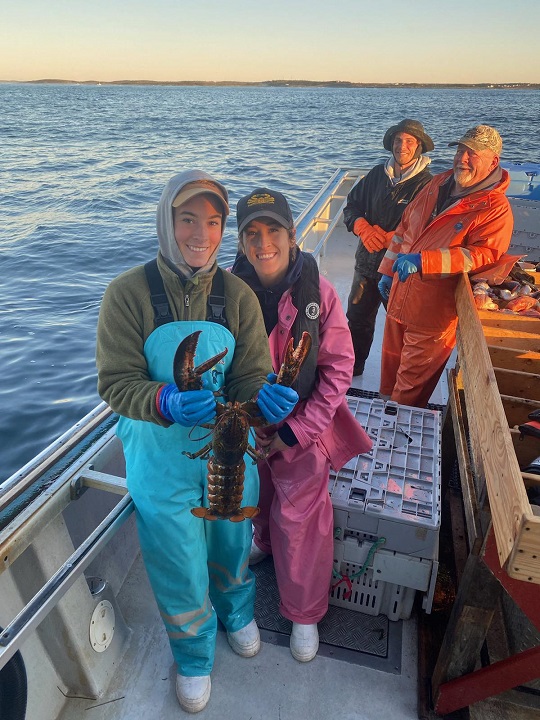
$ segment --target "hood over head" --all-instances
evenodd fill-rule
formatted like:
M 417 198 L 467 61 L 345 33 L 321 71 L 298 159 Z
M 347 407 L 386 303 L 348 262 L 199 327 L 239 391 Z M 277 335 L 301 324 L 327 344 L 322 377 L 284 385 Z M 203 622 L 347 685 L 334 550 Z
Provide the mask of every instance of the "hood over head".
M 168 181 L 164 188 L 157 207 L 157 232 L 160 251 L 169 266 L 178 271 L 185 277 L 190 277 L 196 274 L 208 271 L 215 261 L 219 246 L 206 265 L 194 271 L 185 261 L 178 247 L 174 233 L 174 208 L 179 206 L 198 194 L 208 193 L 220 200 L 223 210 L 222 237 L 225 227 L 226 218 L 229 213 L 228 198 L 228 192 L 224 186 L 207 173 L 199 170 L 189 170 L 177 174 Z

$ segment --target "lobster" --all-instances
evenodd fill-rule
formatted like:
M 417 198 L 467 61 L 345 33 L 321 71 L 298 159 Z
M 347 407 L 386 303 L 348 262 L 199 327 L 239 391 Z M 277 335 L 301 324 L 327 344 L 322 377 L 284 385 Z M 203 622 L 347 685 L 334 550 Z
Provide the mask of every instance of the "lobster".
M 257 515 L 260 509 L 255 506 L 241 506 L 243 494 L 246 453 L 255 463 L 262 455 L 248 443 L 250 427 L 264 427 L 267 423 L 255 401 L 216 403 L 216 420 L 214 424 L 205 424 L 201 426 L 212 430 L 212 439 L 196 453 L 182 452 L 191 459 L 199 458 L 207 460 L 208 499 L 209 507 L 191 508 L 192 515 L 209 520 L 227 519 L 233 522 L 239 522 Z M 227 353 L 227 349 L 194 368 L 194 356 L 201 331 L 196 331 L 182 340 L 175 354 L 173 369 L 174 380 L 180 391 L 202 389 L 202 373 L 210 369 Z M 294 382 L 311 347 L 311 336 L 304 331 L 297 347 L 293 349 L 293 339 L 289 341 L 277 382 L 289 386 Z

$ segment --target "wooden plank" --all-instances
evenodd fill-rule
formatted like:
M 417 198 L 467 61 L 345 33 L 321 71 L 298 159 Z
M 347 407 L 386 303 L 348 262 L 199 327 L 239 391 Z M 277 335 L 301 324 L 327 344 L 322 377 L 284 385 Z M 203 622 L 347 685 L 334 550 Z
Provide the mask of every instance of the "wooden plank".
M 518 371 L 494 368 L 497 383 L 500 394 L 508 395 L 540 401 L 540 374 L 526 373 Z
M 435 709 L 439 714 L 444 715 L 457 709 L 465 707 L 526 682 L 536 679 L 540 662 L 540 646 L 531 648 L 511 657 L 478 670 L 463 677 L 459 677 L 441 686 L 440 693 Z
M 508 575 L 513 578 L 526 581 L 532 583 L 540 583 L 540 516 L 535 515 L 533 510 L 530 505 L 529 514 L 523 517 L 522 524 L 508 562 L 507 569 Z
M 483 326 L 487 326 L 495 328 L 500 328 L 506 330 L 510 330 L 517 334 L 523 333 L 532 334 L 537 334 L 537 327 L 539 321 L 537 317 L 530 317 L 522 314 L 496 311 L 477 310 L 478 315 Z
M 466 528 L 469 548 L 474 549 L 477 538 L 481 537 L 481 531 L 479 519 L 479 512 L 474 482 L 474 476 L 472 471 L 467 443 L 465 422 L 457 385 L 457 376 L 455 370 L 451 370 L 448 375 L 449 401 L 453 424 L 455 444 L 461 484 Z
M 462 497 L 456 490 L 449 489 L 447 493 L 447 500 L 449 509 L 452 539 L 452 545 L 455 573 L 458 587 L 461 582 L 470 552 L 477 553 L 482 544 L 482 539 L 479 535 L 475 540 L 475 544 L 469 549 L 464 511 Z
M 516 397 L 501 394 L 501 398 L 505 414 L 510 428 L 514 428 L 526 422 L 527 422 L 529 413 L 540 408 L 540 401 L 526 398 Z
M 488 344 L 494 346 L 500 346 L 522 350 L 532 351 L 536 353 L 540 353 L 540 337 L 538 333 L 539 319 L 497 312 L 477 311 L 477 316 L 481 324 L 482 330 Z
M 456 302 L 459 320 L 457 334 L 457 343 L 460 365 L 464 380 L 464 389 L 471 440 L 481 455 L 500 562 L 503 566 L 510 556 L 515 540 L 521 529 L 523 516 L 530 514 L 530 506 L 526 494 L 491 362 L 467 276 L 463 275 L 460 279 L 456 292 Z
M 540 372 L 540 353 L 525 349 L 509 348 L 502 346 L 497 346 L 488 344 L 488 349 L 493 367 L 526 372 Z
M 484 335 L 487 343 L 501 346 L 506 348 L 517 349 L 521 350 L 523 348 L 536 354 L 540 352 L 540 340 L 537 333 L 518 333 L 511 330 L 491 328 L 484 326 Z M 536 323 L 540 322 L 536 319 Z
M 432 692 L 435 710 L 439 712 L 440 691 L 442 684 L 471 672 L 474 670 L 495 609 L 499 601 L 502 587 L 478 555 L 469 554 L 463 575 L 459 584 L 458 591 L 451 613 L 432 678 Z
M 498 561 L 496 543 L 492 532 L 489 532 L 485 546 L 484 561 L 494 575 L 502 585 L 511 598 L 527 617 L 536 629 L 540 631 L 540 585 L 521 581 L 521 578 L 515 579 L 502 569 Z
M 470 720 L 540 720 L 540 711 L 535 696 L 518 690 L 509 690 L 496 697 L 486 699 L 469 707 Z

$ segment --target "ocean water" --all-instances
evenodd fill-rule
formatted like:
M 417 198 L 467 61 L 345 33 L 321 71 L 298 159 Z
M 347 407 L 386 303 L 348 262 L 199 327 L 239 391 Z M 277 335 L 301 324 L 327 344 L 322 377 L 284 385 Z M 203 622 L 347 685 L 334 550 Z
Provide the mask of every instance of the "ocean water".
M 0 483 L 8 477 L 99 403 L 94 356 L 96 322 L 101 298 L 108 281 L 124 270 L 156 256 L 155 208 L 163 186 L 171 175 L 183 169 L 198 168 L 213 174 L 229 188 L 233 209 L 239 197 L 260 184 L 285 192 L 297 216 L 338 166 L 369 167 L 389 156 L 381 146 L 385 130 L 406 116 L 420 119 L 437 146 L 431 154 L 434 173 L 450 167 L 453 151 L 446 146 L 470 126 L 483 122 L 497 126 L 504 140 L 503 160 L 539 162 L 536 134 L 539 119 L 540 91 L 529 90 L 485 90 L 173 87 L 0 84 L 2 163 L 0 179 L 0 249 L 2 300 L 0 308 Z M 228 224 L 219 259 L 224 265 L 232 262 L 236 245 L 234 213 Z

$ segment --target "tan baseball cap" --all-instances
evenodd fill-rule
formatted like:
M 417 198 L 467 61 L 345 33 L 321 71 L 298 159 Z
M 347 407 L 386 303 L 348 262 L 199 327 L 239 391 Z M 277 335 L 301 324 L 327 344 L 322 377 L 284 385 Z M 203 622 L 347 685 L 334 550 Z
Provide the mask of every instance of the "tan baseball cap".
M 502 151 L 502 140 L 500 135 L 497 130 L 490 126 L 486 125 L 478 125 L 468 130 L 459 140 L 449 143 L 449 147 L 461 144 L 466 146 L 476 151 L 491 150 L 495 155 L 500 156 Z
M 220 201 L 223 207 L 225 215 L 229 214 L 228 198 L 225 189 L 220 184 L 207 180 L 202 179 L 188 183 L 181 189 L 172 202 L 172 207 L 179 207 L 192 198 L 201 194 L 208 194 L 216 196 Z

